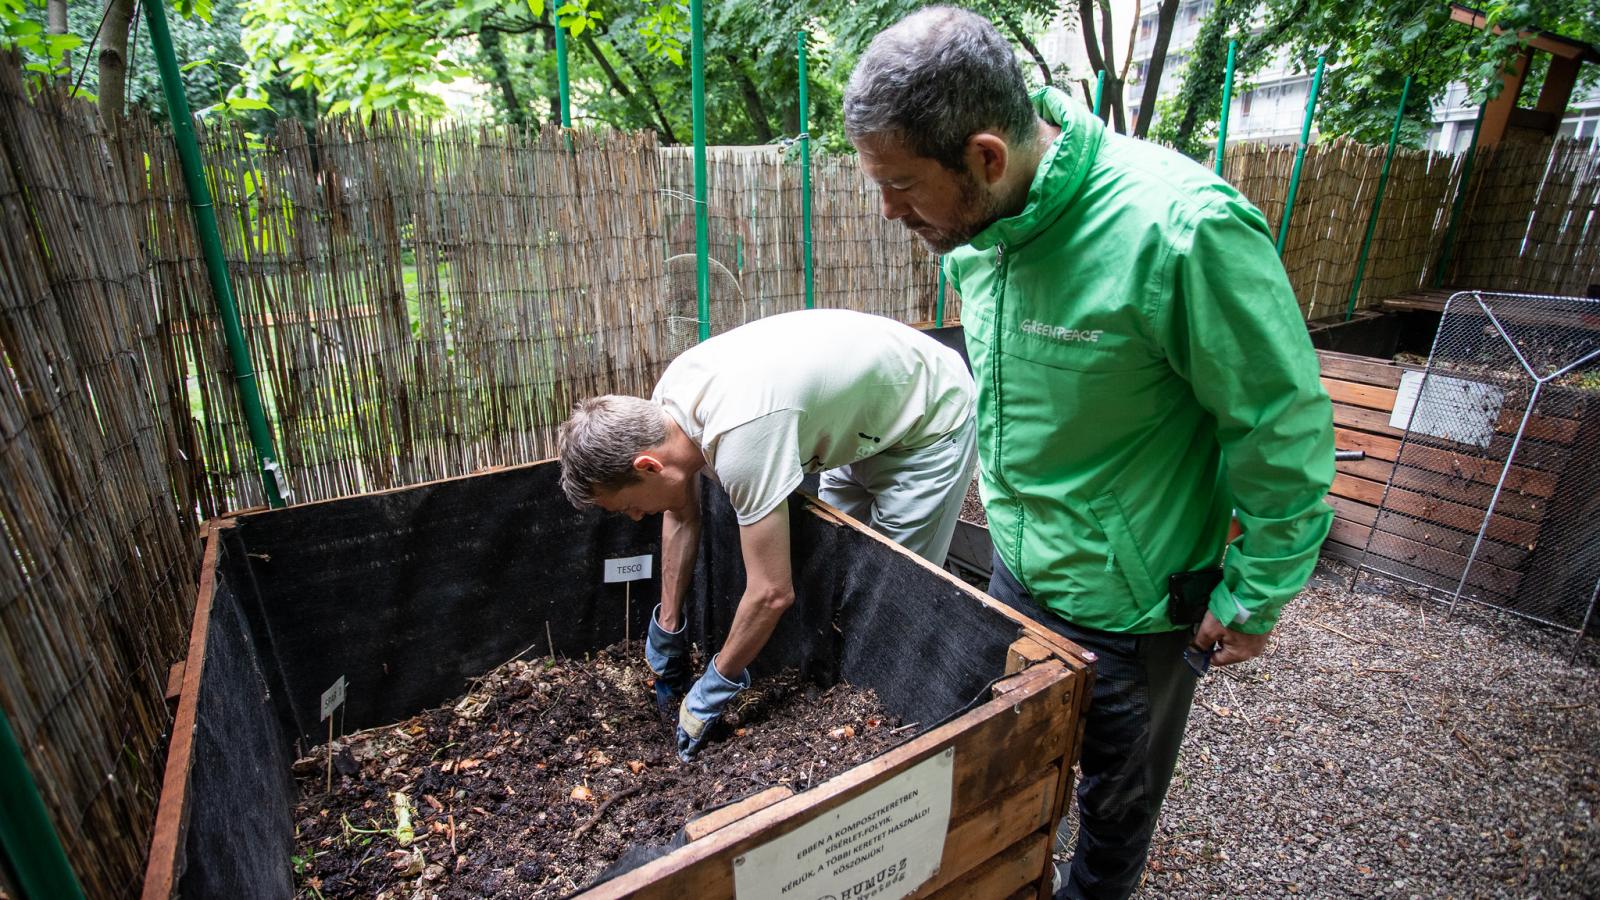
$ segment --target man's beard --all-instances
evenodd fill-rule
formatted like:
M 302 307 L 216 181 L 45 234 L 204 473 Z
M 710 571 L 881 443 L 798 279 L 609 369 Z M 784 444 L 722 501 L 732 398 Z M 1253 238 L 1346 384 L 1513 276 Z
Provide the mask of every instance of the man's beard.
M 985 193 L 975 176 L 968 172 L 959 179 L 959 201 L 958 208 L 968 215 L 965 221 L 949 229 L 914 232 L 934 253 L 942 255 L 970 242 L 972 238 L 996 221 L 1003 217 L 1001 200 Z

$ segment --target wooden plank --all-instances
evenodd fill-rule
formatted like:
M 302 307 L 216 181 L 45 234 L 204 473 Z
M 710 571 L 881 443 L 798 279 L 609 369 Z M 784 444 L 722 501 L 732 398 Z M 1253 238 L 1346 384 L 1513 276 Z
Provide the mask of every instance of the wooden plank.
M 1006 793 L 953 825 L 947 834 L 938 874 L 915 892 L 914 897 L 926 897 L 949 885 L 1048 823 L 1050 811 L 1059 776 L 1059 769 L 1052 767 L 1026 786 Z
M 1042 870 L 1050 861 L 1051 835 L 1041 831 L 1028 836 L 938 892 L 928 896 L 934 900 L 988 900 L 1009 895 L 1038 879 Z
M 1028 784 L 1042 769 L 1065 761 L 1084 676 L 1056 658 L 1034 666 L 1013 677 L 1020 683 L 1013 690 L 875 759 L 847 771 L 817 787 L 773 805 L 581 895 L 588 899 L 633 897 L 660 900 L 681 900 L 686 896 L 710 900 L 733 897 L 732 858 L 790 832 L 950 746 L 955 752 L 951 821 L 961 821 L 993 799 Z
M 1400 448 L 1401 440 L 1367 432 L 1335 426 L 1335 444 L 1338 449 L 1365 451 L 1369 457 L 1389 462 L 1395 461 Z
M 1405 466 L 1396 466 L 1390 480 L 1392 485 L 1433 495 L 1479 509 L 1487 509 L 1494 492 L 1493 484 Z M 1496 514 L 1511 516 L 1532 522 L 1540 522 L 1547 507 L 1547 502 L 1536 494 L 1510 489 L 1509 482 L 1496 504 Z
M 1387 510 L 1427 522 L 1436 523 L 1454 529 L 1475 534 L 1482 526 L 1485 510 L 1481 507 L 1455 502 L 1433 494 L 1420 493 L 1398 486 L 1391 486 L 1383 503 Z M 1487 535 L 1490 539 L 1526 548 L 1537 542 L 1539 529 L 1536 524 L 1497 514 L 1491 516 Z
M 1053 655 L 1051 650 L 1029 637 L 1023 637 L 1014 642 L 1008 649 L 1006 660 L 1005 674 L 1014 675 L 1035 664 L 1044 661 Z
M 1450 552 L 1464 559 L 1470 553 L 1477 538 L 1477 529 L 1464 530 L 1451 528 L 1438 523 L 1421 521 L 1383 510 L 1374 523 L 1380 534 L 1391 534 L 1410 539 L 1429 547 Z M 1526 545 L 1511 545 L 1486 537 L 1479 548 L 1478 559 L 1508 570 L 1520 573 L 1529 553 Z
M 205 546 L 201 567 L 201 576 L 178 704 L 142 891 L 142 900 L 169 900 L 176 896 L 177 879 L 182 870 L 180 855 L 187 827 L 189 776 L 192 768 L 200 682 L 204 667 L 210 615 L 216 588 L 216 573 L 222 530 L 233 525 L 232 520 L 217 520 L 206 525 Z
M 1329 493 L 1326 500 L 1334 508 L 1337 518 L 1348 520 L 1357 524 L 1369 527 L 1376 522 L 1378 507 Z
M 690 821 L 684 828 L 688 841 L 698 840 L 749 815 L 794 795 L 794 791 L 785 786 L 774 786 L 728 805 L 721 807 Z
M 1397 393 L 1395 389 L 1335 379 L 1323 376 L 1321 382 L 1335 403 L 1343 403 L 1382 411 L 1386 415 L 1394 409 Z
M 1399 387 L 1402 374 L 1407 368 L 1383 360 L 1332 351 L 1317 351 L 1321 373 L 1324 377 L 1394 389 Z
M 1385 485 L 1381 483 L 1341 473 L 1336 473 L 1329 493 L 1374 506 L 1380 505 L 1383 499 Z
M 1394 468 L 1394 463 L 1375 458 L 1369 458 L 1360 460 L 1346 461 L 1335 461 L 1336 473 L 1339 473 L 1383 484 L 1389 481 Z
M 1336 402 L 1333 406 L 1333 421 L 1336 426 L 1341 426 L 1347 429 L 1362 431 L 1395 438 L 1404 438 L 1404 431 L 1389 424 L 1390 412 L 1382 411 Z
M 1459 579 L 1466 563 L 1465 555 L 1450 552 L 1407 537 L 1379 530 L 1374 534 L 1369 549 L 1369 556 L 1379 556 L 1429 572 L 1452 582 Z M 1482 587 L 1498 595 L 1506 597 L 1514 596 L 1520 579 L 1519 574 L 1481 560 L 1474 562 L 1469 579 L 1470 584 Z

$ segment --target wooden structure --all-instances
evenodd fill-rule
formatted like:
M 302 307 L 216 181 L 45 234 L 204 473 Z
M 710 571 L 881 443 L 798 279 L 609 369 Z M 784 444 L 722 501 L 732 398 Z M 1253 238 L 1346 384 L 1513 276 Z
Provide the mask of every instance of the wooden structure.
M 477 660 L 456 662 L 461 653 L 502 661 L 508 647 L 553 624 L 551 653 L 577 654 L 622 638 L 625 617 L 639 635 L 656 584 L 638 581 L 629 614 L 590 587 L 603 558 L 660 549 L 656 524 L 571 509 L 560 496 L 555 463 L 542 463 L 386 492 L 217 520 L 208 525 L 204 566 L 143 896 L 148 900 L 181 895 L 290 897 L 290 744 L 318 741 L 318 693 L 335 672 L 350 676 L 344 728 L 353 731 L 447 701 Z M 851 800 L 871 804 L 913 779 L 920 765 L 948 760 L 948 818 L 936 830 L 943 837 L 866 862 L 843 877 L 825 871 L 791 897 L 839 896 L 910 854 L 932 877 L 872 896 L 1049 898 L 1051 846 L 1071 791 L 1094 657 L 819 501 L 796 495 L 790 502 L 796 589 L 804 601 L 788 612 L 754 666 L 770 671 L 822 655 L 816 667 L 877 691 L 886 708 L 926 727 L 901 746 L 799 794 L 771 788 L 692 823 L 685 846 L 580 895 L 586 897 L 733 898 L 741 863 L 800 829 L 851 827 Z M 703 648 L 729 617 L 743 579 L 737 551 L 716 551 L 737 528 L 721 494 L 708 488 L 700 559 L 687 623 Z M 426 641 L 433 665 L 410 665 Z M 939 645 L 945 663 L 913 649 Z M 508 513 L 484 512 L 492 496 Z M 352 584 L 369 586 L 367 597 L 352 597 Z
M 1504 142 L 1538 142 L 1556 135 L 1583 63 L 1600 63 L 1600 50 L 1590 44 L 1542 31 L 1522 31 L 1516 36 L 1523 45 L 1519 53 L 1506 65 L 1501 74 L 1503 85 L 1499 94 L 1485 105 L 1476 146 L 1480 148 L 1496 146 Z M 1535 105 L 1529 109 L 1518 105 L 1536 51 L 1550 55 L 1549 68 Z M 1482 12 L 1454 3 L 1451 9 L 1452 20 L 1481 29 L 1489 27 L 1487 18 Z M 1495 26 L 1496 34 L 1505 30 Z

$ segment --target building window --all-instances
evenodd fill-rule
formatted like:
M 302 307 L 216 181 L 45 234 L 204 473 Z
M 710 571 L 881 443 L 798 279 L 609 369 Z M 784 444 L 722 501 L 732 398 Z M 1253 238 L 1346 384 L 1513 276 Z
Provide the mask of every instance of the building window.
M 1245 92 L 1240 98 L 1241 108 L 1241 116 L 1248 117 L 1251 111 L 1252 100 L 1254 92 Z
M 1140 37 L 1142 40 L 1150 38 L 1153 32 L 1155 17 L 1145 17 L 1141 20 Z

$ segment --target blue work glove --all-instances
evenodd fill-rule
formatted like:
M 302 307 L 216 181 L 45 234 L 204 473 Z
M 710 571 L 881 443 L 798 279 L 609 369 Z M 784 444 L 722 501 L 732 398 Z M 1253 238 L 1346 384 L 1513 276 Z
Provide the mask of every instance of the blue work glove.
M 751 686 L 748 670 L 741 670 L 736 681 L 730 681 L 718 672 L 715 655 L 701 677 L 690 690 L 679 707 L 676 735 L 679 759 L 687 762 L 702 748 L 707 739 L 712 725 L 720 718 L 729 702 L 741 691 Z
M 659 603 L 651 613 L 645 650 L 647 663 L 656 676 L 654 689 L 657 707 L 663 717 L 672 716 L 680 698 L 690 689 L 691 681 L 689 646 L 685 621 L 681 621 L 678 631 L 669 632 L 660 625 L 657 617 L 661 608 Z

